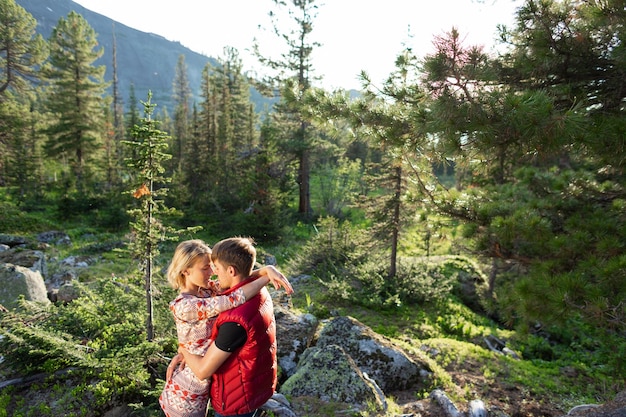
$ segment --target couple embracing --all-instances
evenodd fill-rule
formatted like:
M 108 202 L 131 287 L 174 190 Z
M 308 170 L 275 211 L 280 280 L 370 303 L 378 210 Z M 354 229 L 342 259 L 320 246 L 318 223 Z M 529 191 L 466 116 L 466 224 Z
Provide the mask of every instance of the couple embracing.
M 218 242 L 211 250 L 202 240 L 189 240 L 179 244 L 168 269 L 168 280 L 173 287 L 179 289 L 179 295 L 169 304 L 177 326 L 179 352 L 172 360 L 167 371 L 166 384 L 158 401 L 167 417 L 205 417 L 209 400 L 216 417 L 251 417 L 260 415 L 260 408 L 274 394 L 277 382 L 276 327 L 272 300 L 265 286 L 270 282 L 277 288 L 283 287 L 288 294 L 294 291 L 285 277 L 272 266 L 253 271 L 256 260 L 256 250 L 250 238 L 230 238 Z M 217 283 L 210 278 L 217 274 Z

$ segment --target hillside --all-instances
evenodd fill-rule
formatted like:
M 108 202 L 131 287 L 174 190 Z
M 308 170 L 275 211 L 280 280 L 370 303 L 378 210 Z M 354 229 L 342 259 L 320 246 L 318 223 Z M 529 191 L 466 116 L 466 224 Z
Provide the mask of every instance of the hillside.
M 193 51 L 176 42 L 172 42 L 157 34 L 143 32 L 124 25 L 100 14 L 93 12 L 70 0 L 17 0 L 16 2 L 33 16 L 38 22 L 37 31 L 47 39 L 60 18 L 67 16 L 70 11 L 75 11 L 85 18 L 98 35 L 98 41 L 104 49 L 104 54 L 95 64 L 107 66 L 105 80 L 112 81 L 113 47 L 113 39 L 116 38 L 118 78 L 121 97 L 126 107 L 128 103 L 130 87 L 133 83 L 137 99 L 146 100 L 148 89 L 153 92 L 153 100 L 160 108 L 167 107 L 170 113 L 173 107 L 171 99 L 171 88 L 174 77 L 176 64 L 180 55 L 184 55 L 188 71 L 188 78 L 192 92 L 196 95 L 199 90 L 202 71 L 207 63 L 216 64 L 216 59 Z M 252 100 L 260 110 L 267 100 L 253 89 L 251 92 Z

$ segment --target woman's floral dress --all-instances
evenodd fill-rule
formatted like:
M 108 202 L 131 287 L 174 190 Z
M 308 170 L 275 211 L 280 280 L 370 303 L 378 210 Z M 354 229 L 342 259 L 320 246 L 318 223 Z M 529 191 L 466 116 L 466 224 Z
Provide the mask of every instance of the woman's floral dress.
M 212 341 L 210 335 L 217 316 L 221 312 L 239 306 L 245 302 L 245 296 L 241 288 L 228 295 L 219 295 L 219 286 L 216 281 L 211 281 L 209 289 L 202 289 L 201 297 L 193 295 L 181 293 L 170 303 L 169 307 L 173 314 L 176 325 L 179 345 L 187 349 L 193 354 L 204 355 Z M 167 417 L 205 417 L 209 398 L 209 380 L 199 380 L 187 366 L 181 371 L 178 367 L 174 372 L 171 379 L 167 381 L 159 399 L 160 404 Z

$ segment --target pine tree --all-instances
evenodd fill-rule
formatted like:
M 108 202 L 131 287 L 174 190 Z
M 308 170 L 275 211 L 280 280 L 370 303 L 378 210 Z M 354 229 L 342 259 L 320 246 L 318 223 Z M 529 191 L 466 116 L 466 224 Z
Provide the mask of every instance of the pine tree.
M 0 0 L 0 156 L 0 185 L 18 185 L 19 202 L 28 194 L 33 194 L 42 186 L 38 172 L 42 162 L 40 152 L 39 138 L 37 133 L 39 117 L 34 105 L 35 97 L 34 86 L 39 80 L 39 67 L 48 54 L 46 44 L 41 36 L 35 34 L 36 20 L 13 0 Z
M 254 203 L 250 192 L 251 186 L 251 173 L 255 168 L 258 151 L 258 134 L 256 130 L 258 118 L 253 110 L 253 105 L 250 98 L 250 86 L 243 72 L 243 65 L 237 49 L 225 47 L 223 56 L 219 60 L 220 65 L 216 71 L 218 87 L 221 91 L 221 109 L 218 115 L 218 140 L 219 145 L 217 165 L 228 169 L 221 171 L 219 192 L 224 196 L 220 204 L 230 210 L 244 210 Z M 235 171 L 238 175 L 232 175 Z
M 273 18 L 274 31 L 286 44 L 287 52 L 282 55 L 282 59 L 274 59 L 262 54 L 258 45 L 254 47 L 255 53 L 260 62 L 269 68 L 278 72 L 275 78 L 269 80 L 269 88 L 272 92 L 276 90 L 277 83 L 281 85 L 282 98 L 276 108 L 275 116 L 285 127 L 284 147 L 297 159 L 298 168 L 297 179 L 299 193 L 298 212 L 308 219 L 312 216 L 310 189 L 310 179 L 312 166 L 311 155 L 315 145 L 315 133 L 310 123 L 304 115 L 302 99 L 311 86 L 313 69 L 311 61 L 312 53 L 319 44 L 310 40 L 313 29 L 317 6 L 314 0 L 294 0 L 290 2 L 292 7 L 287 6 L 289 2 L 274 0 L 277 10 L 270 13 Z M 286 20 L 279 20 L 279 10 L 283 7 L 288 7 L 289 24 L 294 24 L 291 29 L 281 30 L 281 25 L 285 25 Z
M 128 101 L 129 105 L 128 110 L 125 116 L 125 124 L 124 129 L 129 132 L 135 125 L 139 124 L 140 118 L 141 116 L 139 112 L 138 106 L 139 102 L 136 96 L 134 84 L 130 84 L 129 95 Z
M 2 153 L 1 163 L 7 168 L 0 178 L 0 183 L 13 186 L 16 188 L 9 188 L 9 192 L 14 192 L 19 202 L 32 201 L 41 194 L 42 186 L 42 175 L 43 159 L 41 153 L 41 145 L 42 139 L 39 132 L 41 115 L 31 104 L 20 104 L 15 100 L 0 102 L 0 125 L 2 132 L 0 136 L 0 142 L 6 140 L 6 151 Z
M 151 102 L 151 93 L 149 93 L 147 101 L 143 102 L 144 110 L 144 117 L 131 129 L 131 140 L 122 142 L 131 148 L 129 154 L 134 156 L 126 160 L 133 180 L 132 194 L 140 206 L 129 210 L 132 217 L 131 228 L 133 235 L 129 247 L 132 257 L 140 262 L 140 271 L 144 273 L 147 315 L 146 325 L 148 342 L 153 340 L 154 334 L 152 291 L 153 261 L 159 254 L 159 243 L 165 240 L 173 240 L 182 232 L 164 223 L 164 219 L 175 211 L 165 205 L 164 200 L 169 191 L 165 184 L 169 183 L 171 179 L 164 176 L 165 170 L 164 163 L 173 157 L 167 152 L 169 137 L 165 132 L 158 129 L 159 124 L 152 116 L 156 105 Z M 200 228 L 188 228 L 189 232 L 196 231 Z
M 209 62 L 203 69 L 201 78 L 200 99 L 197 117 L 197 125 L 189 148 L 189 152 L 183 170 L 185 174 L 185 182 L 189 188 L 196 191 L 188 196 L 191 205 L 200 212 L 207 211 L 209 207 L 214 207 L 213 202 L 216 198 L 216 193 L 210 192 L 215 190 L 219 175 L 221 170 L 217 162 L 219 155 L 217 151 L 217 116 L 219 112 L 219 95 L 217 90 L 213 66 Z
M 192 143 L 186 156 L 188 162 L 185 166 L 187 182 L 195 187 L 199 192 L 195 202 L 201 206 L 209 205 L 229 213 L 245 209 L 254 200 L 250 193 L 250 176 L 252 171 L 256 169 L 256 157 L 258 153 L 258 135 L 256 131 L 257 116 L 250 99 L 250 86 L 242 71 L 242 63 L 237 51 L 232 48 L 225 48 L 223 57 L 218 58 L 218 67 L 208 64 L 203 71 L 200 95 L 202 99 L 198 112 L 198 127 Z M 202 192 L 209 192 L 208 199 Z
M 123 100 L 120 94 L 119 87 L 117 56 L 117 39 L 115 35 L 115 29 L 113 26 L 112 55 L 112 65 L 113 75 L 112 84 L 113 94 L 112 98 L 113 126 L 113 148 L 115 155 L 114 164 L 115 162 L 114 174 L 110 176 L 110 183 L 118 182 L 119 180 L 118 168 L 123 164 L 123 152 L 121 142 L 125 137 L 124 115 L 123 108 Z
M 38 72 L 39 66 L 47 57 L 46 43 L 41 35 L 36 35 L 35 31 L 37 24 L 34 18 L 13 0 L 0 0 L 0 50 L 2 54 L 0 73 L 0 101 L 5 100 L 8 92 L 12 92 L 19 96 L 25 93 L 32 88 L 32 82 L 38 80 L 39 76 Z
M 455 31 L 436 41 L 437 52 L 424 60 L 422 85 L 434 96 L 427 129 L 437 140 L 436 149 L 462 169 L 463 175 L 458 177 L 456 190 L 436 192 L 432 196 L 437 208 L 466 222 L 468 236 L 476 243 L 474 249 L 496 261 L 492 289 L 499 299 L 494 308 L 504 320 L 524 326 L 539 322 L 550 325 L 567 325 L 570 330 L 591 325 L 596 331 L 610 333 L 626 329 L 625 290 L 617 284 L 625 269 L 624 245 L 618 242 L 626 241 L 624 218 L 624 163 L 626 128 L 623 103 L 626 93 L 623 83 L 626 66 L 624 56 L 623 2 L 577 3 L 529 0 L 518 11 L 516 28 L 502 31 L 503 39 L 512 45 L 505 54 L 492 60 L 476 47 L 464 47 Z
M 308 99 L 321 114 L 322 119 L 330 117 L 344 119 L 361 135 L 367 139 L 376 156 L 367 164 L 366 177 L 363 182 L 369 190 L 363 193 L 360 203 L 371 222 L 370 238 L 382 253 L 388 254 L 389 262 L 387 272 L 389 278 L 394 278 L 397 274 L 399 246 L 403 230 L 415 217 L 417 204 L 432 176 L 425 167 L 429 166 L 428 153 L 428 142 L 422 126 L 423 115 L 427 108 L 427 101 L 423 91 L 412 83 L 409 69 L 416 63 L 416 57 L 406 48 L 397 58 L 395 70 L 388 78 L 382 87 L 373 85 L 364 73 L 364 93 L 359 99 L 353 100 L 346 94 L 337 93 L 330 96 L 321 91 L 314 91 Z M 408 179 L 417 176 L 417 181 Z
M 175 172 L 180 172 L 183 163 L 185 150 L 189 137 L 190 107 L 190 102 L 192 95 L 187 74 L 188 70 L 185 61 L 184 55 L 180 54 L 175 70 L 175 75 L 172 86 L 172 95 L 175 105 L 174 113 L 173 150 L 173 164 Z
M 50 127 L 45 130 L 49 136 L 46 148 L 48 155 L 69 160 L 79 191 L 85 188 L 85 175 L 91 161 L 97 159 L 97 152 L 102 142 L 102 133 L 104 122 L 104 105 L 103 98 L 106 86 L 104 79 L 105 66 L 94 67 L 94 63 L 103 53 L 103 49 L 95 50 L 98 45 L 95 33 L 84 18 L 75 12 L 69 12 L 67 19 L 61 18 L 52 32 L 50 40 L 50 63 L 45 72 L 50 83 L 47 102 L 48 110 L 55 115 Z

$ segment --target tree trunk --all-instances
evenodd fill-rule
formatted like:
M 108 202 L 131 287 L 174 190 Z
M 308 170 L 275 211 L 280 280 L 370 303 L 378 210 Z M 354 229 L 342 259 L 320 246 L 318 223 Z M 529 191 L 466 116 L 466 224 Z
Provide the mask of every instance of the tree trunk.
M 148 199 L 148 201 L 147 231 L 146 260 L 145 285 L 146 292 L 147 312 L 146 330 L 147 332 L 147 340 L 152 341 L 154 337 L 153 318 L 152 293 L 151 274 L 152 276 L 152 239 L 151 235 L 152 213 L 152 205 Z M 152 190 L 152 184 L 150 188 Z
M 400 209 L 402 189 L 402 168 L 399 166 L 395 168 L 395 187 L 394 194 L 392 227 L 393 227 L 391 239 L 391 251 L 389 275 L 390 278 L 395 277 L 397 273 L 397 252 L 399 236 L 400 216 Z
M 310 158 L 308 149 L 304 149 L 300 154 L 299 169 L 299 213 L 303 214 L 307 219 L 310 218 L 312 212 L 310 198 Z

